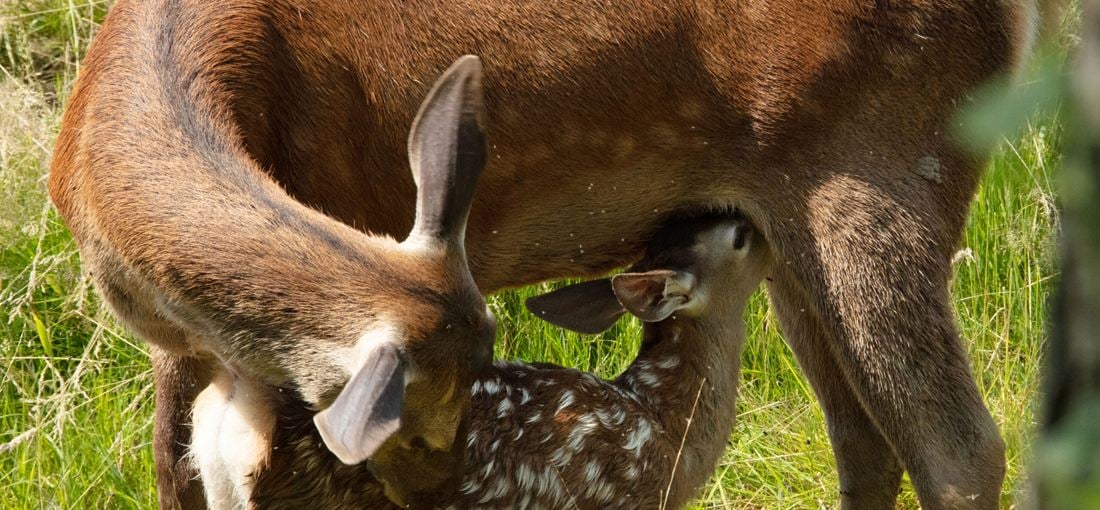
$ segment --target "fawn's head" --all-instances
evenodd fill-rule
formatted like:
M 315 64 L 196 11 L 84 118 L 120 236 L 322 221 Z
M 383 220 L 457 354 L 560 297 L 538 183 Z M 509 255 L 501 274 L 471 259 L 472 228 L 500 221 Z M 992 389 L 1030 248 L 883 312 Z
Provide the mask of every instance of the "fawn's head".
M 457 60 L 436 83 L 423 103 L 410 131 L 408 153 L 417 190 L 416 224 L 406 240 L 400 243 L 378 238 L 379 256 L 390 270 L 379 288 L 368 292 L 384 294 L 384 299 L 371 299 L 374 319 L 353 347 L 338 354 L 351 376 L 346 385 L 314 419 L 326 446 L 344 462 L 352 465 L 394 449 L 451 451 L 456 433 L 464 419 L 474 376 L 490 363 L 495 324 L 469 270 L 464 247 L 465 228 L 477 180 L 485 164 L 480 60 L 468 55 Z
M 739 212 L 731 215 L 696 218 L 671 222 L 656 233 L 648 243 L 643 258 L 626 272 L 611 277 L 576 284 L 527 300 L 527 306 L 533 314 L 558 326 L 584 333 L 599 333 L 609 328 L 627 311 L 645 322 L 659 322 L 675 314 L 689 318 L 702 316 L 724 305 L 741 306 L 758 285 L 767 267 L 768 255 L 759 233 Z

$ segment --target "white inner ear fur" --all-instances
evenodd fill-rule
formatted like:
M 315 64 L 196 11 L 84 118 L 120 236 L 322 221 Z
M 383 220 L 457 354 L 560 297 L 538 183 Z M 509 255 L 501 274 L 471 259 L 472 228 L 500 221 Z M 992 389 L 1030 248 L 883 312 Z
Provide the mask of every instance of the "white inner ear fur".
M 694 274 L 682 271 L 678 271 L 673 277 L 666 280 L 663 295 L 667 299 L 677 296 L 684 296 L 687 300 L 676 310 L 690 314 L 701 312 L 705 306 L 707 301 L 707 295 L 702 286 L 697 284 L 697 280 Z
M 449 238 L 440 238 L 420 233 L 422 212 L 418 208 L 413 228 L 405 239 L 398 244 L 401 248 L 409 251 L 422 253 L 436 251 L 444 253 L 448 250 L 455 250 L 460 260 L 465 264 L 466 259 L 465 244 L 465 238 L 467 227 L 467 222 L 464 218 L 456 227 L 457 231 Z
M 333 353 L 335 365 L 342 367 L 349 378 L 358 372 L 372 351 L 385 344 L 399 344 L 403 334 L 402 329 L 396 322 L 385 318 L 379 318 L 361 335 L 354 345 L 348 348 L 338 350 Z M 404 374 L 406 387 L 417 379 L 417 370 L 415 364 L 410 360 L 406 359 L 406 365 Z
M 673 277 L 666 280 L 665 284 L 664 293 L 665 297 L 680 295 L 691 297 L 695 290 L 695 276 L 688 272 L 684 272 L 680 271 L 675 273 Z
M 445 249 L 446 245 L 444 241 L 435 237 L 421 234 L 414 228 L 407 238 L 399 243 L 400 247 L 405 250 L 412 252 L 423 252 L 441 251 Z

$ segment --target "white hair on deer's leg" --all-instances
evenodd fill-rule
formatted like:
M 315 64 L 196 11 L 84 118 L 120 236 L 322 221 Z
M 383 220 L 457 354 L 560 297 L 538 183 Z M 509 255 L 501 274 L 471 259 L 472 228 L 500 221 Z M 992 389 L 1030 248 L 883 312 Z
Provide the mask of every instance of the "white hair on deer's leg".
M 527 403 L 531 400 L 531 396 L 529 391 L 525 388 L 520 388 L 521 398 L 519 404 L 523 405 Z
M 482 389 L 482 383 L 480 380 L 476 380 L 471 387 L 471 396 L 476 396 Z
M 529 416 L 525 419 L 525 423 L 530 424 L 537 423 L 541 418 L 541 413 L 539 412 L 535 412 Z
M 201 475 L 218 482 L 208 487 L 208 498 L 222 506 L 231 505 L 233 501 L 249 501 L 254 484 L 252 474 L 267 460 L 271 445 L 271 439 L 276 426 L 276 414 L 273 403 L 264 386 L 250 379 L 236 377 L 223 371 L 196 397 L 193 414 L 194 439 L 191 445 L 191 453 Z M 302 460 L 309 464 L 315 460 L 310 457 Z

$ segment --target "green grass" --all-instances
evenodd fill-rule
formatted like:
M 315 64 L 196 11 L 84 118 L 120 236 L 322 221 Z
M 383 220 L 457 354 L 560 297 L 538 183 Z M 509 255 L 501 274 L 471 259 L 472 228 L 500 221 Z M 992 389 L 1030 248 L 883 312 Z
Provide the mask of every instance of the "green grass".
M 74 243 L 47 202 L 43 183 L 61 111 L 61 103 L 108 2 L 83 0 L 18 0 L 0 5 L 0 320 L 0 508 L 150 508 L 155 502 L 151 446 L 152 385 L 146 347 L 125 332 L 101 307 L 80 269 Z M 1057 223 L 1051 182 L 1061 133 L 1056 117 L 1038 121 L 1013 142 L 1005 142 L 992 159 L 972 209 L 958 264 L 954 284 L 955 307 L 980 387 L 1008 445 L 1009 470 L 1002 503 L 1011 506 L 1023 489 L 1034 427 L 1038 371 L 1048 296 L 1055 276 L 1053 246 Z M 723 461 L 697 504 L 705 508 L 832 508 L 838 503 L 834 465 L 820 409 L 778 332 L 777 325 L 762 295 L 756 296 L 747 312 L 749 339 L 744 355 L 739 417 Z M 522 299 L 545 288 L 528 288 L 494 298 L 491 303 L 501 322 L 498 357 L 549 361 L 612 376 L 628 364 L 638 345 L 639 325 L 627 321 L 599 338 L 565 333 L 537 321 L 522 311 Z M 907 485 L 900 499 L 903 508 L 916 508 L 916 497 Z

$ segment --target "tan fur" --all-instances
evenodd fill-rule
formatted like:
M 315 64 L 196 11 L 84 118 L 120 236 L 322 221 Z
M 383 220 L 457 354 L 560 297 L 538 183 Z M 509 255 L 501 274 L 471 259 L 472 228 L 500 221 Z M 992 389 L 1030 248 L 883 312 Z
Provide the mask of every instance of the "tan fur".
M 961 232 L 983 161 L 958 151 L 950 139 L 955 111 L 981 82 L 1016 65 L 1025 53 L 1026 0 L 673 2 L 354 2 L 287 0 L 120 0 L 88 54 L 64 120 L 50 179 L 51 194 L 81 247 L 83 259 L 110 303 L 136 332 L 177 356 L 191 356 L 217 334 L 204 319 L 229 316 L 247 330 L 254 318 L 284 311 L 286 329 L 311 336 L 320 325 L 347 327 L 349 318 L 368 310 L 398 308 L 402 316 L 432 322 L 438 310 L 414 308 L 415 298 L 377 299 L 372 283 L 392 281 L 419 261 L 386 258 L 392 272 L 365 270 L 348 253 L 382 252 L 353 229 L 401 236 L 412 226 L 414 188 L 405 159 L 405 134 L 421 98 L 437 75 L 460 53 L 484 58 L 490 153 L 466 234 L 470 264 L 483 292 L 559 277 L 598 273 L 629 262 L 646 236 L 672 212 L 740 205 L 764 232 L 780 267 L 770 289 L 785 331 L 824 405 L 837 451 L 844 506 L 881 508 L 894 499 L 901 465 L 908 469 L 925 508 L 996 508 L 1004 466 L 1002 442 L 969 374 L 948 301 L 949 257 Z M 315 365 L 294 368 L 307 395 L 343 381 Z M 287 210 L 310 225 L 273 221 Z M 205 296 L 197 305 L 179 307 L 181 296 Z M 195 150 L 195 137 L 209 141 L 210 150 Z M 271 382 L 286 382 L 286 374 L 269 373 Z M 263 359 L 242 348 L 234 356 Z

